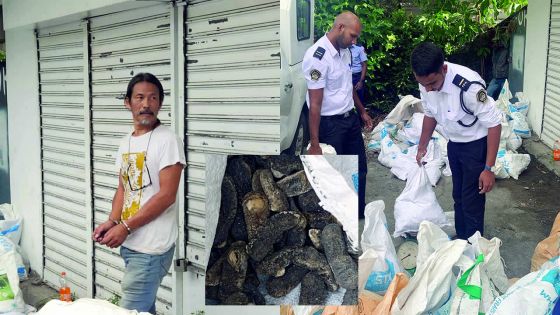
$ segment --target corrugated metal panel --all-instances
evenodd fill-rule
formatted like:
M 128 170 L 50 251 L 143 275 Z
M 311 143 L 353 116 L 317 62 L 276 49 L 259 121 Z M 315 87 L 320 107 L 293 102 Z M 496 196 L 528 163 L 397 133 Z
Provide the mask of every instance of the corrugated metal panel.
M 150 72 L 157 76 L 164 86 L 165 98 L 159 117 L 163 124 L 170 125 L 172 121 L 170 91 L 171 86 L 170 47 L 171 36 L 170 29 L 170 6 L 163 4 L 150 7 L 125 11 L 92 18 L 90 26 L 91 53 L 92 109 L 93 191 L 95 225 L 106 221 L 111 209 L 111 203 L 118 182 L 117 171 L 114 166 L 118 147 L 121 138 L 133 128 L 131 113 L 124 108 L 124 95 L 128 81 L 138 72 Z M 117 250 L 95 245 L 94 253 L 96 297 L 105 299 L 121 294 L 120 282 L 123 276 L 124 264 Z M 158 292 L 156 305 L 158 313 L 167 314 L 171 312 L 172 296 L 172 276 L 168 274 Z
M 544 143 L 552 148 L 554 141 L 560 139 L 560 1 L 554 0 L 551 5 L 551 13 L 548 54 L 548 61 L 544 108 L 543 121 L 543 128 L 541 136 Z
M 44 280 L 54 287 L 59 287 L 58 280 L 60 272 L 65 271 L 73 291 L 80 297 L 88 296 L 91 289 L 91 258 L 87 249 L 89 245 L 89 202 L 88 198 L 89 174 L 87 120 L 86 122 L 88 104 L 84 104 L 85 97 L 84 86 L 84 66 L 87 58 L 84 54 L 85 28 L 83 24 L 74 23 L 55 27 L 37 30 L 40 92 L 42 152 L 43 212 L 44 261 Z
M 243 0 L 239 1 L 219 0 L 194 0 L 187 3 L 185 23 L 186 133 L 188 167 L 187 176 L 187 211 L 186 216 L 188 233 L 186 253 L 188 260 L 199 268 L 204 268 L 205 227 L 205 164 L 204 153 L 245 154 L 280 154 L 280 128 L 280 13 L 279 0 Z

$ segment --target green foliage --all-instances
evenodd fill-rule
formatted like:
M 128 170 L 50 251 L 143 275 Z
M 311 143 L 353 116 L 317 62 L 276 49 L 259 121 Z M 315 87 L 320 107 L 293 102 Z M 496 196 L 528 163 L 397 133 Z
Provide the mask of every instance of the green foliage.
M 6 55 L 4 51 L 0 50 L 0 61 L 4 61 L 6 59 Z
M 481 35 L 496 24 L 499 12 L 503 12 L 507 17 L 527 4 L 527 0 L 412 0 L 413 9 L 404 9 L 397 0 L 315 0 L 315 38 L 317 39 L 330 29 L 335 16 L 342 11 L 353 11 L 362 21 L 362 32 L 358 41 L 365 47 L 368 58 L 368 67 L 366 83 L 366 102 L 386 112 L 391 110 L 398 101 L 398 95 L 418 94 L 418 86 L 412 74 L 409 63 L 410 54 L 415 45 L 428 39 L 441 46 L 448 56 L 461 52 L 465 45 L 477 40 L 481 42 L 476 52 L 476 57 L 486 56 L 491 53 L 491 48 L 480 40 Z M 503 36 L 509 32 L 503 32 L 502 35 L 496 33 L 496 37 Z
M 109 297 L 108 302 L 117 306 L 119 306 L 121 298 L 122 297 L 116 294 L 115 294 L 110 298 Z
M 205 313 L 205 311 L 203 310 L 198 310 L 194 312 L 189 313 L 191 314 L 189 315 L 204 315 Z

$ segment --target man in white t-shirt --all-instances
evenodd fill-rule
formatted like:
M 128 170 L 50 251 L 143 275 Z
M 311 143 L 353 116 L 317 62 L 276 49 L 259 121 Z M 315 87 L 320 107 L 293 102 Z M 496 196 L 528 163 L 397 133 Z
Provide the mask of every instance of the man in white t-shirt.
M 176 219 L 177 211 L 176 196 L 183 168 L 186 164 L 182 141 L 174 133 L 170 128 L 162 125 L 157 116 L 163 102 L 164 94 L 162 85 L 154 75 L 147 73 L 139 73 L 129 81 L 124 104 L 132 113 L 134 129 L 122 139 L 117 153 L 116 166 L 119 171 L 119 184 L 112 203 L 112 210 L 107 221 L 98 226 L 93 233 L 94 240 L 113 249 L 121 245 L 120 251 L 125 263 L 125 273 L 121 284 L 123 292 L 121 306 L 125 308 L 155 314 L 155 306 L 156 294 L 163 278 L 167 274 L 172 261 L 178 230 Z

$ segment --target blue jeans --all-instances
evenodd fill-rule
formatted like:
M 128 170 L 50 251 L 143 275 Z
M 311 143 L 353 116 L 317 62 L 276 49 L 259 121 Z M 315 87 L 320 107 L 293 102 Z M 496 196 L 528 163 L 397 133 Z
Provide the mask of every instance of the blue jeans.
M 487 88 L 487 94 L 493 98 L 496 101 L 502 89 L 505 82 L 506 78 L 502 78 L 498 79 L 494 78 L 490 82 Z
M 157 291 L 162 281 L 163 277 L 167 274 L 172 262 L 175 246 L 173 246 L 165 253 L 158 255 L 153 255 L 141 253 L 121 246 L 120 253 L 125 263 L 125 270 L 124 277 L 121 284 L 123 295 L 121 302 L 121 307 L 131 310 L 136 310 L 140 312 L 148 312 L 152 314 L 156 314 L 155 305 Z

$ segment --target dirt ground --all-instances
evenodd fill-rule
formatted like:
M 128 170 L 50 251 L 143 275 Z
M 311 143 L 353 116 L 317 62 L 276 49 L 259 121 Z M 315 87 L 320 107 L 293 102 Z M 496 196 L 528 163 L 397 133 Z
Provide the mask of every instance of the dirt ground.
M 560 178 L 543 166 L 533 156 L 528 169 L 521 174 L 518 180 L 511 178 L 497 181 L 493 190 L 488 195 L 486 201 L 485 226 L 485 237 L 489 239 L 497 236 L 503 242 L 500 251 L 506 267 L 506 273 L 509 278 L 521 277 L 530 272 L 530 261 L 537 243 L 548 236 L 554 219 L 560 208 L 560 204 L 558 196 L 560 192 Z M 389 169 L 380 164 L 377 160 L 377 155 L 369 155 L 368 162 L 368 171 L 366 189 L 366 203 L 376 200 L 383 200 L 390 233 L 394 232 L 394 218 L 393 213 L 395 200 L 405 187 L 405 182 L 393 176 Z M 452 188 L 451 177 L 442 177 L 434 189 L 440 204 L 445 211 L 453 211 Z M 394 239 L 395 247 L 402 242 L 400 238 Z M 363 229 L 363 219 L 359 224 Z

